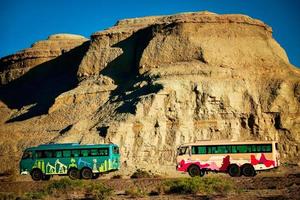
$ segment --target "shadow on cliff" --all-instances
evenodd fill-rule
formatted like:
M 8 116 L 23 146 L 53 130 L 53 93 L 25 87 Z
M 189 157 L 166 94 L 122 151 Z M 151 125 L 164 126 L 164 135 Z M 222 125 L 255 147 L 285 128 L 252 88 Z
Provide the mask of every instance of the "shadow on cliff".
M 79 65 L 88 47 L 89 42 L 86 42 L 81 45 L 49 61 L 43 63 L 30 70 L 21 77 L 7 84 L 0 87 L 0 99 L 11 109 L 18 109 L 31 105 L 27 112 L 8 120 L 7 123 L 24 120 L 47 113 L 49 109 L 54 102 L 56 97 L 62 93 L 72 89 L 77 86 L 78 82 L 77 77 L 77 73 Z
M 143 75 L 139 75 L 138 68 L 139 70 L 139 64 L 144 50 L 148 45 L 154 35 L 153 30 L 156 27 L 150 26 L 136 32 L 126 39 L 119 42 L 111 47 L 122 48 L 123 53 L 108 64 L 100 73 L 113 79 L 118 86 L 115 90 L 111 92 L 110 98 L 112 102 L 117 101 L 123 102 L 122 105 L 117 108 L 117 112 L 124 113 L 128 113 L 135 114 L 136 110 L 136 105 L 140 100 L 141 96 L 148 95 L 152 93 L 156 93 L 163 88 L 161 85 L 154 85 L 150 83 L 151 81 L 150 77 Z M 149 83 L 142 86 L 137 85 L 143 81 Z

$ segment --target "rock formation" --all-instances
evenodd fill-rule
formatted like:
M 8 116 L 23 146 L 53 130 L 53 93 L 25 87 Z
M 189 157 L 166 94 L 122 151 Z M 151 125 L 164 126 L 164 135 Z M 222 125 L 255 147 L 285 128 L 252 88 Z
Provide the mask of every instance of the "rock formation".
M 279 140 L 282 161 L 297 163 L 300 138 L 300 70 L 291 65 L 285 52 L 272 37 L 272 29 L 262 22 L 243 15 L 219 15 L 207 12 L 196 12 L 167 16 L 149 17 L 121 20 L 113 27 L 93 34 L 90 41 L 79 36 L 61 35 L 50 36 L 48 40 L 37 43 L 31 48 L 0 60 L 0 75 L 1 79 L 0 96 L 0 150 L 1 170 L 16 167 L 23 149 L 29 146 L 52 142 L 68 142 L 95 143 L 112 142 L 120 145 L 122 157 L 122 171 L 126 173 L 138 168 L 169 174 L 174 171 L 175 166 L 174 159 L 177 146 L 183 143 L 206 139 L 259 140 Z

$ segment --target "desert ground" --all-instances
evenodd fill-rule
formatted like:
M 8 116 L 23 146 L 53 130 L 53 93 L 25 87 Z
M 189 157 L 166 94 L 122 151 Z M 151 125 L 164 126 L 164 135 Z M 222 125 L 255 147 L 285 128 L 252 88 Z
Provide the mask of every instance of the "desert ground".
M 13 178 L 9 176 L 2 175 L 0 185 L 0 199 L 92 199 L 110 199 L 114 200 L 129 199 L 141 199 L 162 200 L 173 199 L 177 200 L 182 199 L 265 199 L 300 199 L 300 168 L 297 166 L 283 166 L 279 168 L 271 171 L 258 173 L 255 177 L 231 177 L 226 174 L 208 174 L 198 179 L 205 179 L 210 181 L 215 180 L 232 184 L 230 189 L 225 192 L 227 185 L 222 185 L 214 187 L 214 191 L 205 192 L 206 186 L 209 191 L 209 185 L 204 185 L 202 192 L 190 192 L 186 189 L 178 190 L 174 190 L 166 189 L 167 182 L 174 182 L 182 180 L 194 180 L 187 175 L 179 175 L 182 177 L 163 177 L 159 176 L 147 178 L 138 178 L 134 179 L 126 176 L 108 175 L 104 175 L 95 180 L 71 180 L 67 177 L 54 176 L 50 181 L 42 181 L 36 182 L 31 180 L 29 176 L 17 176 Z M 65 187 L 65 183 L 73 185 Z M 219 183 L 212 183 L 217 185 Z

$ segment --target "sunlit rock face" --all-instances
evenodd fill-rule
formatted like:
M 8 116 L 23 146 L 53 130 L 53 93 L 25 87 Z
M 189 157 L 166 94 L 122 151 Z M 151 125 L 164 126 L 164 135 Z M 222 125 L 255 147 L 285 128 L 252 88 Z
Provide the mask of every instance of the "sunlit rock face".
M 286 53 L 272 37 L 272 29 L 262 22 L 243 15 L 219 15 L 207 12 L 198 12 L 165 16 L 138 18 L 121 20 L 114 26 L 106 30 L 94 33 L 89 40 L 79 36 L 63 35 L 53 35 L 48 40 L 37 43 L 31 48 L 1 59 L 0 66 L 1 85 L 0 90 L 0 134 L 1 140 L 0 159 L 3 164 L 0 171 L 17 165 L 21 151 L 26 147 L 42 143 L 59 142 L 101 143 L 112 142 L 120 145 L 122 158 L 122 172 L 127 173 L 137 168 L 142 168 L 168 174 L 174 172 L 176 149 L 180 144 L 200 140 L 278 140 L 280 145 L 281 160 L 295 163 L 299 162 L 298 154 L 300 137 L 300 71 L 289 63 Z M 12 161 L 11 154 L 16 156 Z

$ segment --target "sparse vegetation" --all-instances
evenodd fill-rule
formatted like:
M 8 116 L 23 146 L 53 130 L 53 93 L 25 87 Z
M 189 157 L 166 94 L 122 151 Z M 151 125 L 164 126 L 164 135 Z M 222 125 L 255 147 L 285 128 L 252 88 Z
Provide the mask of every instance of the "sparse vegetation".
M 51 182 L 45 189 L 45 191 L 47 194 L 51 194 L 55 192 L 70 190 L 81 188 L 84 188 L 84 185 L 82 181 L 78 180 L 72 180 L 68 178 L 62 178 L 62 179 L 55 181 Z
M 198 177 L 193 177 L 195 178 L 184 178 L 176 180 L 168 181 L 164 183 L 164 190 L 166 193 L 185 194 L 202 194 L 206 195 L 219 194 L 224 195 L 233 190 L 234 186 L 234 184 L 231 180 L 222 178 L 220 177 L 206 177 L 202 178 Z
M 137 169 L 136 172 L 133 173 L 130 178 L 134 179 L 139 178 L 151 178 L 152 176 L 149 172 L 139 169 Z
M 145 191 L 140 188 L 132 188 L 127 190 L 126 189 L 125 194 L 133 198 L 142 197 L 146 196 L 147 194 Z
M 110 188 L 100 183 L 94 183 L 96 184 L 91 184 L 87 186 L 87 193 L 95 199 L 98 200 L 105 200 L 109 198 L 109 197 L 113 195 L 113 189 Z
M 15 194 L 11 193 L 2 193 L 1 191 L 0 195 L 0 199 L 3 200 L 15 200 L 17 198 Z
M 31 192 L 25 193 L 23 197 L 22 197 L 18 199 L 25 200 L 37 200 L 44 199 L 47 195 L 45 191 L 34 191 L 36 192 Z

